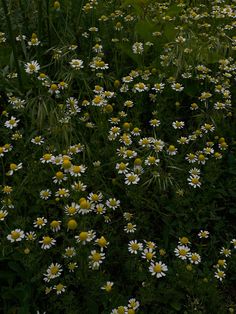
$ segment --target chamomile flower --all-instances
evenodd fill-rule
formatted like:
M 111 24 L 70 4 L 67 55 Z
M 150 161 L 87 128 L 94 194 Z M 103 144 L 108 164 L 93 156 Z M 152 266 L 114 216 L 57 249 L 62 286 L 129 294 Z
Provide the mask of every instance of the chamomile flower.
M 142 54 L 144 50 L 143 45 L 143 43 L 139 42 L 135 42 L 132 47 L 132 50 L 134 54 Z
M 114 282 L 108 281 L 105 283 L 106 284 L 102 286 L 101 289 L 107 291 L 105 292 L 110 292 L 114 284 Z
M 68 263 L 67 267 L 69 271 L 70 272 L 74 272 L 76 268 L 78 268 L 77 262 L 71 262 L 69 263 Z
M 189 139 L 187 137 L 181 136 L 177 141 L 178 144 L 184 145 L 189 143 Z
M 20 169 L 22 169 L 22 163 L 19 163 L 18 165 L 14 163 L 11 163 L 10 166 L 10 170 L 5 174 L 9 176 L 14 175 L 12 174 Z
M 96 239 L 95 242 L 95 244 L 99 246 L 101 251 L 102 253 L 105 247 L 106 249 L 108 244 L 109 246 L 109 242 L 104 238 L 106 237 L 102 236 L 101 237 Z
M 109 198 L 106 202 L 106 204 L 109 208 L 114 210 L 118 208 L 120 205 L 120 201 L 114 198 Z
M 73 182 L 73 184 L 71 186 L 74 191 L 81 192 L 82 190 L 82 192 L 86 190 L 87 187 L 83 182 L 79 181 L 77 182 Z
M 184 121 L 176 121 L 172 123 L 173 128 L 176 129 L 180 129 L 184 128 L 185 124 Z
M 6 125 L 4 126 L 10 129 L 14 129 L 13 128 L 17 127 L 20 120 L 18 120 L 13 116 L 11 116 L 11 119 L 6 121 L 4 125 Z
M 124 231 L 127 233 L 134 233 L 136 230 L 136 225 L 131 223 L 129 223 L 124 227 Z
M 152 262 L 150 266 L 149 267 L 149 271 L 152 275 L 153 276 L 157 277 L 155 278 L 160 278 L 166 276 L 166 272 L 168 271 L 168 266 L 161 262 Z
M 179 83 L 173 83 L 171 86 L 172 89 L 176 91 L 180 92 L 185 88 Z
M 236 248 L 236 239 L 232 239 L 230 243 L 232 243 L 235 250 Z
M 53 162 L 53 161 L 55 157 L 50 153 L 45 153 L 47 154 L 44 154 L 42 158 L 40 158 L 41 163 L 48 163 Z
M 0 210 L 0 221 L 4 221 L 4 220 L 8 214 L 8 211 L 6 210 Z
M 187 180 L 189 185 L 193 187 L 194 188 L 199 187 L 201 186 L 200 177 L 201 176 L 195 175 L 191 175 Z
M 62 182 L 67 180 L 67 176 L 61 171 L 58 171 L 53 178 L 53 182 L 56 183 L 60 183 L 58 184 L 62 183 Z
M 32 241 L 36 240 L 37 236 L 35 232 L 33 231 L 28 231 L 30 232 L 26 232 L 25 237 L 26 240 L 28 241 Z
M 145 248 L 142 253 L 142 258 L 145 259 L 149 262 L 153 261 L 155 259 L 156 255 L 155 251 L 151 248 Z
M 193 264 L 199 264 L 201 261 L 201 256 L 197 253 L 190 253 L 189 258 L 188 256 L 189 261 Z
M 195 163 L 197 160 L 197 156 L 195 154 L 191 153 L 190 153 L 186 155 L 185 159 L 190 163 Z
M 49 281 L 58 277 L 60 277 L 60 276 L 62 272 L 62 265 L 61 265 L 58 263 L 52 263 L 48 268 L 46 271 L 46 273 L 44 275 L 44 281 L 49 282 Z
M 82 199 L 81 201 L 80 199 L 79 206 L 79 213 L 83 215 L 86 214 L 90 213 L 94 208 L 94 204 L 93 204 L 87 200 L 86 199 Z
M 231 250 L 227 248 L 223 247 L 222 247 L 220 251 L 220 254 L 224 255 L 225 257 L 229 257 L 231 254 Z
M 225 268 L 227 267 L 227 265 L 226 260 L 224 259 L 220 259 L 216 262 L 218 263 L 214 266 L 217 268 L 222 268 L 220 267 Z
M 128 304 L 128 308 L 134 310 L 138 309 L 140 305 L 140 302 L 135 299 L 136 298 L 131 298 L 130 300 L 129 298 Z M 128 313 L 127 311 L 128 314 L 130 313 L 128 309 Z M 135 312 L 130 312 L 133 313 Z
M 83 68 L 84 67 L 83 65 L 83 61 L 79 59 L 73 59 L 69 62 L 71 66 L 71 67 L 76 70 L 79 70 Z
M 64 292 L 65 292 L 66 286 L 61 283 L 58 284 L 53 287 L 54 290 L 56 290 L 56 294 L 59 295 Z
M 97 203 L 93 209 L 96 214 L 101 215 L 105 214 L 107 209 L 104 205 L 105 204 L 101 204 L 99 203 L 98 205 Z
M 79 205 L 74 202 L 72 202 L 72 204 L 70 206 L 68 205 L 65 206 L 64 210 L 66 214 L 66 215 L 71 216 L 72 216 L 78 213 L 79 209 Z
M 52 193 L 49 189 L 45 189 L 47 190 L 41 190 L 40 193 L 40 198 L 44 200 L 48 200 L 50 197 Z
M 140 179 L 138 175 L 133 172 L 129 173 L 126 173 L 125 176 L 125 184 L 129 185 L 133 184 L 137 184 L 138 183 Z
M 62 198 L 66 198 L 70 196 L 69 190 L 64 188 L 59 188 L 57 192 L 55 194 L 56 197 Z
M 173 156 L 177 154 L 178 149 L 173 145 L 169 145 L 169 148 L 168 146 L 167 151 L 168 155 Z
M 123 215 L 123 216 L 126 221 L 130 221 L 133 217 L 134 215 L 133 214 L 129 212 L 125 212 Z
M 89 256 L 89 268 L 94 269 L 92 270 L 97 270 L 100 266 L 105 258 L 105 253 L 99 252 L 95 250 L 92 250 Z
M 163 83 L 157 83 L 153 85 L 155 86 L 151 89 L 153 90 L 160 93 L 164 90 L 165 84 Z
M 136 254 L 143 249 L 143 244 L 138 242 L 136 241 L 138 240 L 133 240 L 129 242 L 128 247 L 128 251 L 133 254 Z
M 201 170 L 197 168 L 193 168 L 189 170 L 189 174 L 192 176 L 199 176 L 201 171 L 199 171 Z
M 84 245 L 89 242 L 90 242 L 96 237 L 96 233 L 92 230 L 88 230 L 90 231 L 81 231 L 79 235 L 77 236 L 75 236 L 75 238 L 77 242 L 82 244 Z
M 26 73 L 30 74 L 37 73 L 38 73 L 39 69 L 40 71 L 40 66 L 38 62 L 36 61 L 32 61 L 25 64 L 25 69 Z
M 39 217 L 33 222 L 33 226 L 36 228 L 40 229 L 46 225 L 47 221 L 47 219 L 43 217 Z
M 71 176 L 76 177 L 80 177 L 82 173 L 83 174 L 86 170 L 86 167 L 83 165 L 74 165 L 70 168 L 69 172 Z
M 159 126 L 160 126 L 160 120 L 156 119 L 151 119 L 149 122 L 150 125 L 155 128 Z
M 33 138 L 32 137 L 31 141 L 33 144 L 38 145 L 42 145 L 44 142 L 44 138 L 41 136 L 37 136 Z
M 39 241 L 40 245 L 41 243 L 41 248 L 45 250 L 48 249 L 49 249 L 56 244 L 56 240 L 48 236 L 43 236 L 42 240 Z
M 226 276 L 224 271 L 218 269 L 215 273 L 214 276 L 215 277 L 219 280 L 222 281 L 225 277 Z
M 64 258 L 71 258 L 75 256 L 76 256 L 76 251 L 74 247 L 67 247 L 65 250 L 64 254 L 63 255 Z
M 144 164 L 149 166 L 158 165 L 160 161 L 161 160 L 153 156 L 148 156 L 145 160 Z
M 148 90 L 148 86 L 142 82 L 138 82 L 140 83 L 136 83 L 133 88 L 133 92 L 143 92 Z
M 191 245 L 191 243 L 188 238 L 184 236 L 184 237 L 179 238 L 178 244 L 183 245 Z
M 174 252 L 177 257 L 183 260 L 187 260 L 187 259 L 190 255 L 190 248 L 185 245 L 178 245 L 177 248 L 175 248 Z
M 12 230 L 10 234 L 7 237 L 7 239 L 11 242 L 18 242 L 23 240 L 25 236 L 24 231 L 20 229 L 14 229 L 16 230 Z
M 208 232 L 210 231 L 204 230 L 200 230 L 199 234 L 198 232 L 198 237 L 201 238 L 208 238 L 210 233 Z
M 52 222 L 51 220 L 50 227 L 53 232 L 58 232 L 61 228 L 61 221 L 57 220 L 53 220 Z

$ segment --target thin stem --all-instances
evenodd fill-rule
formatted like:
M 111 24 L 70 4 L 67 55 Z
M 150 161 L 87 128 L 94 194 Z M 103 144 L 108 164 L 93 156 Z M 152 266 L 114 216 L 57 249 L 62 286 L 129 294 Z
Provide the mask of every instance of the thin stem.
M 3 8 L 7 23 L 8 27 L 9 34 L 11 45 L 12 47 L 15 64 L 18 77 L 19 87 L 21 91 L 23 91 L 23 87 L 22 78 L 21 72 L 18 59 L 16 48 L 15 41 L 13 34 L 11 21 L 10 17 L 10 13 L 8 11 L 6 0 L 2 0 L 2 2 Z
M 51 39 L 50 24 L 50 16 L 49 5 L 49 1 L 46 0 L 46 4 L 47 18 L 47 27 L 48 39 L 49 47 L 51 47 Z

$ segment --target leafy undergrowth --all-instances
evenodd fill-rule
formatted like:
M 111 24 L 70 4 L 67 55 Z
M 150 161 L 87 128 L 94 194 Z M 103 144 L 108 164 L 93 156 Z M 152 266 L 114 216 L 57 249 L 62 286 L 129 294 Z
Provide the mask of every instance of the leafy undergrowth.
M 223 0 L 207 1 L 193 1 L 170 0 L 165 2 L 152 0 L 102 1 L 78 1 L 74 0 L 54 1 L 2 1 L 0 9 L 0 131 L 1 205 L 0 214 L 1 254 L 0 259 L 1 313 L 10 313 L 126 314 L 197 313 L 233 313 L 236 309 L 236 213 L 235 100 L 236 2 Z

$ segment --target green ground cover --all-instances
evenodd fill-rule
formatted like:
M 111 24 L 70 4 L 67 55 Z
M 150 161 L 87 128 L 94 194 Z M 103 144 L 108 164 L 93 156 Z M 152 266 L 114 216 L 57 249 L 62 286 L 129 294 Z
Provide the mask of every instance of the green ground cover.
M 0 216 L 0 312 L 10 314 L 45 313 L 86 314 L 148 314 L 197 313 L 222 314 L 236 312 L 236 132 L 235 113 L 236 85 L 236 1 L 216 0 L 212 1 L 96 0 L 85 1 L 69 0 L 54 1 L 0 0 L 0 193 L 1 197 Z

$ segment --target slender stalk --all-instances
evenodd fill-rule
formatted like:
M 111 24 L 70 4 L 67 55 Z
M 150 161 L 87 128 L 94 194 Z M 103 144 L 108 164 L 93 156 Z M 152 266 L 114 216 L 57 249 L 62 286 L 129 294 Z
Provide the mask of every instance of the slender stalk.
M 18 77 L 19 87 L 22 92 L 23 90 L 23 85 L 21 72 L 18 59 L 15 42 L 15 38 L 14 38 L 12 29 L 12 25 L 9 12 L 8 11 L 7 4 L 6 0 L 2 0 L 2 3 L 5 16 L 7 23 L 9 34 L 11 45 L 12 47 L 15 64 Z
M 47 18 L 47 25 L 48 41 L 49 47 L 51 47 L 51 39 L 50 24 L 50 16 L 49 5 L 49 1 L 46 0 L 46 4 Z

